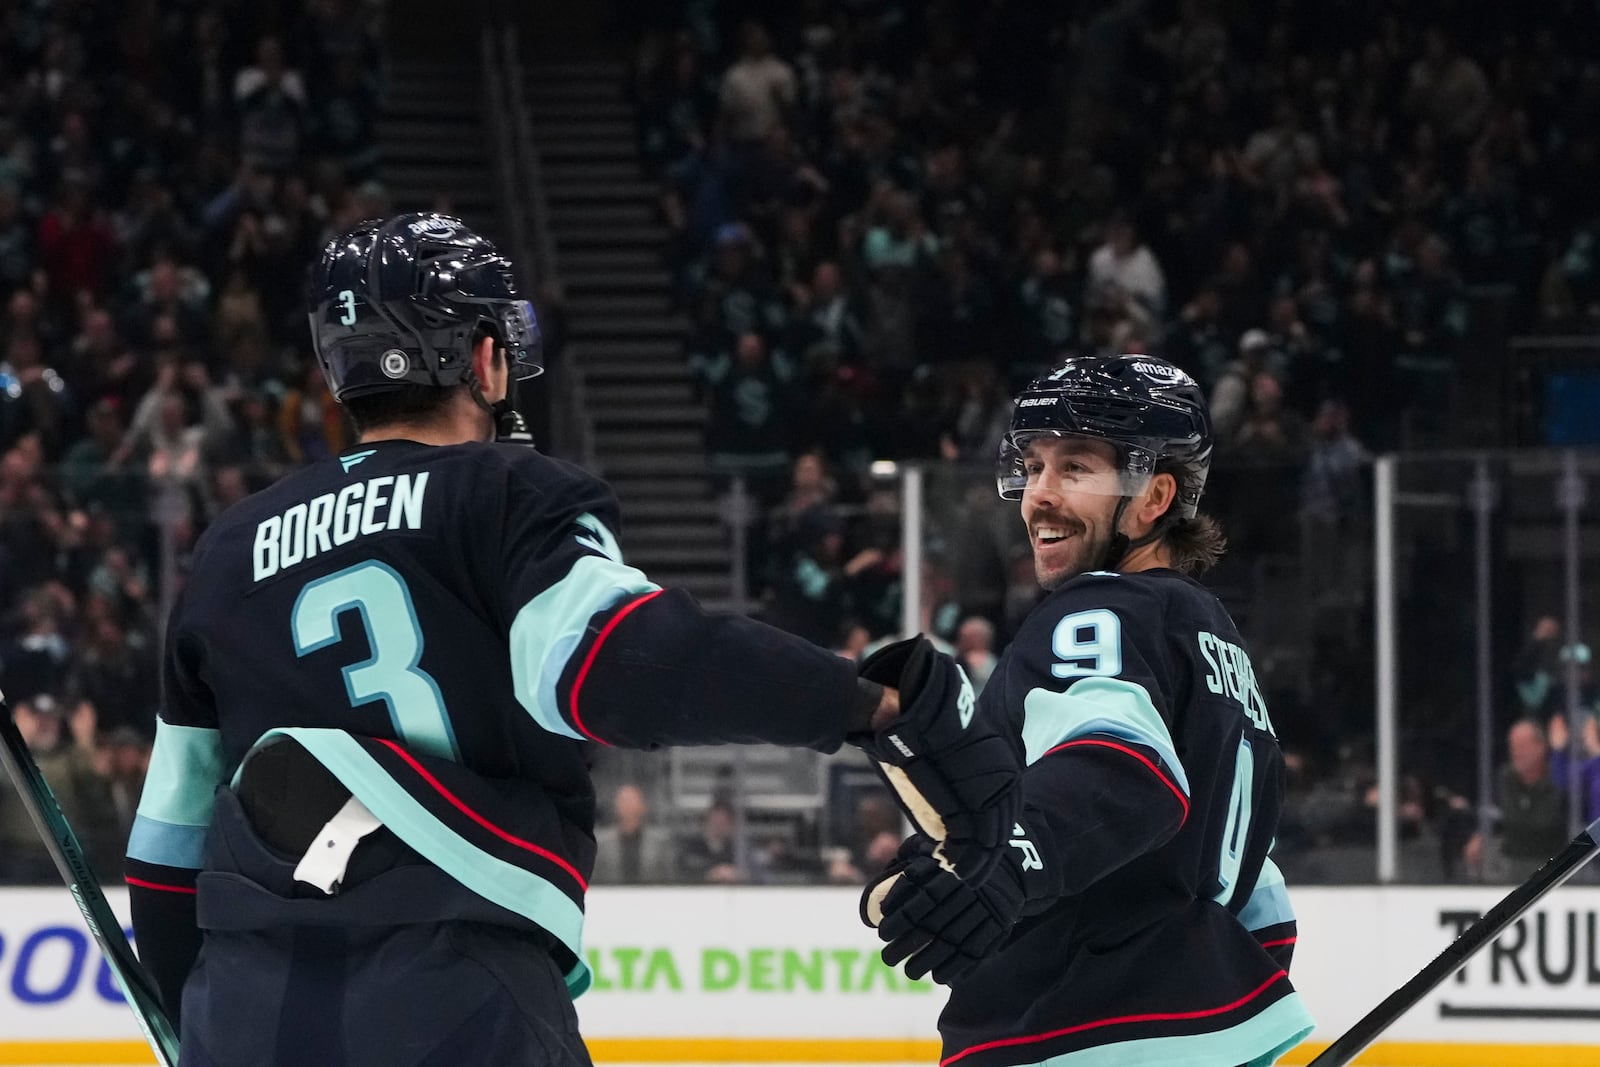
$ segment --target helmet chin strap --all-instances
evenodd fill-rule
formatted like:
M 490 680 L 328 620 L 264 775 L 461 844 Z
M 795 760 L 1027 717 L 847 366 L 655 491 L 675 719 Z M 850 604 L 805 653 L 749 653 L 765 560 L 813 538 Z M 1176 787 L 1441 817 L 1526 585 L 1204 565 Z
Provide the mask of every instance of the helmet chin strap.
M 464 376 L 469 388 L 470 395 L 476 404 L 492 418 L 495 432 L 493 439 L 496 443 L 533 444 L 533 437 L 525 419 L 515 406 L 517 379 L 508 375 L 505 395 L 498 401 L 491 403 L 485 398 L 476 375 L 469 370 Z
M 1165 531 L 1170 511 L 1155 522 L 1150 531 L 1137 538 L 1130 538 L 1120 530 L 1120 523 L 1126 508 L 1133 498 L 1125 495 L 1119 498 L 1112 519 L 1113 533 L 1096 568 L 1101 571 L 1116 571 L 1130 552 L 1160 538 Z

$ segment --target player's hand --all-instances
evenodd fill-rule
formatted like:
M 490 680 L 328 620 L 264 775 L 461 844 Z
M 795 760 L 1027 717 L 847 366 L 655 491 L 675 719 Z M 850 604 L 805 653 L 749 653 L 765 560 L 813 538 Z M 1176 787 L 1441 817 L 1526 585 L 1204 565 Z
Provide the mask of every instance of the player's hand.
M 917 829 L 940 844 L 938 858 L 961 877 L 979 881 L 995 867 L 1021 809 L 1021 763 L 1014 740 L 1001 732 L 1005 724 L 978 714 L 972 685 L 952 658 L 936 651 L 926 637 L 919 637 L 888 645 L 861 663 L 858 673 L 869 680 L 898 690 L 900 713 L 868 734 L 850 737 L 868 754 Z
M 890 967 L 905 961 L 905 974 L 914 980 L 931 973 L 935 981 L 950 985 L 1003 945 L 1023 908 L 1025 896 L 1019 860 L 1004 857 L 990 876 L 977 887 L 947 871 L 935 857 L 935 842 L 919 834 L 905 840 L 895 861 L 863 891 L 860 908 L 863 922 L 875 929 L 886 944 L 881 956 Z

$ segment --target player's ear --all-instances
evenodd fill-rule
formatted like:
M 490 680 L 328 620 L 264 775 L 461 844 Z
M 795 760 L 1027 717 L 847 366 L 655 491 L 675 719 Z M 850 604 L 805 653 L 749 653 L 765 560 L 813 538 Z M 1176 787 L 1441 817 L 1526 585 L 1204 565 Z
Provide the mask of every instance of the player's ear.
M 498 350 L 496 340 L 491 336 L 484 336 L 478 340 L 472 351 L 472 369 L 487 402 L 494 403 L 505 396 L 509 374 L 505 358 Z
M 1176 505 L 1178 489 L 1176 480 L 1172 474 L 1158 471 L 1152 478 L 1141 495 L 1135 514 L 1142 528 L 1147 530 L 1165 514 Z

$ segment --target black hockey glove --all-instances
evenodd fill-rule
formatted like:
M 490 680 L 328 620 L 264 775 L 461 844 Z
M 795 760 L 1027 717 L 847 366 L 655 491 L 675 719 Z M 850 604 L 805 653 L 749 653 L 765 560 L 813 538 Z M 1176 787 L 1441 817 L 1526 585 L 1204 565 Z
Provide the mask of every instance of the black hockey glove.
M 881 956 L 890 967 L 905 961 L 905 974 L 914 980 L 930 973 L 936 982 L 950 985 L 1003 945 L 1023 908 L 1025 894 L 1020 860 L 1005 855 L 987 880 L 976 886 L 950 873 L 934 858 L 935 843 L 919 834 L 905 840 L 895 861 L 876 880 L 868 884 L 861 899 L 861 917 L 887 943 Z
M 899 690 L 900 715 L 872 734 L 852 735 L 848 738 L 866 752 L 917 829 L 940 845 L 934 856 L 959 876 L 979 882 L 995 867 L 1021 809 L 1021 764 L 1016 744 L 999 730 L 1005 725 L 976 714 L 976 700 L 971 684 L 952 657 L 937 652 L 925 636 L 888 645 L 862 662 L 858 672 L 863 678 Z

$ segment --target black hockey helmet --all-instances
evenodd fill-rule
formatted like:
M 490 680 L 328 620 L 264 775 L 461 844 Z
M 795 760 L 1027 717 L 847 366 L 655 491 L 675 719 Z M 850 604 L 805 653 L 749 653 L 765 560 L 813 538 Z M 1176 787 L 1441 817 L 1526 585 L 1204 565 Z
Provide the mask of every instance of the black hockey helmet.
M 1004 499 L 1020 499 L 1027 482 L 1023 457 L 1028 441 L 1041 434 L 1092 437 L 1116 445 L 1122 464 L 1122 496 L 1131 496 L 1157 472 L 1172 473 L 1178 485 L 1178 499 L 1168 514 L 1177 519 L 1193 519 L 1209 472 L 1213 441 L 1207 401 L 1198 384 L 1182 370 L 1161 358 L 1143 355 L 1072 358 L 1051 373 L 1032 382 L 1016 398 L 1010 428 L 1002 440 L 997 469 L 997 488 Z
M 543 371 L 540 333 L 531 305 L 517 296 L 509 261 L 488 241 L 454 217 L 422 212 L 366 221 L 329 242 L 310 274 L 308 307 L 313 346 L 334 397 L 339 400 L 409 384 L 448 388 L 468 379 L 473 339 L 483 330 L 506 349 L 513 379 L 533 377 Z

